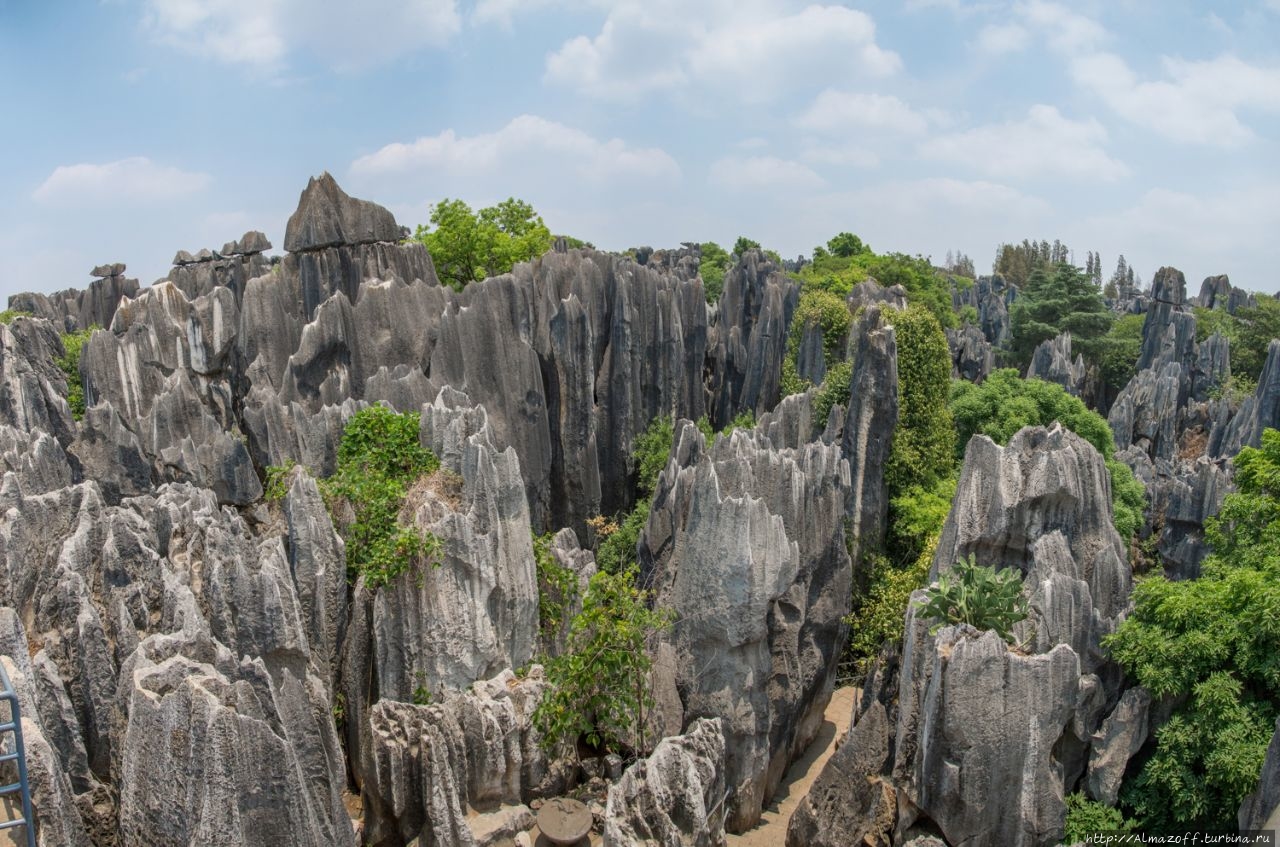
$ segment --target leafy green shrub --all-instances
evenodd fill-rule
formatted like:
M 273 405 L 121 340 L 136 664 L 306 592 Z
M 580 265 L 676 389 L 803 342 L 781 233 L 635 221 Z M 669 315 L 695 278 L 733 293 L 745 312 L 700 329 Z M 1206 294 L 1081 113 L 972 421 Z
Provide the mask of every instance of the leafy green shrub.
M 551 552 L 550 545 L 555 534 L 547 533 L 540 536 L 534 535 L 532 540 L 539 591 L 539 614 L 540 630 L 544 639 L 552 639 L 559 633 L 564 622 L 565 611 L 576 598 L 578 593 L 578 577 L 572 570 L 560 564 Z
M 957 486 L 957 477 L 952 475 L 938 481 L 931 487 L 920 485 L 911 485 L 891 498 L 889 510 L 888 539 L 888 549 L 896 555 L 895 562 L 913 562 L 929 541 L 940 533 L 950 510 Z
M 293 459 L 288 459 L 280 466 L 268 466 L 265 470 L 264 499 L 268 501 L 279 501 L 284 499 L 288 492 L 288 478 L 297 464 Z
M 68 389 L 67 400 L 75 420 L 81 420 L 86 410 L 86 403 L 82 379 L 79 367 L 82 349 L 94 331 L 101 328 L 94 324 L 87 329 L 63 334 L 61 338 L 65 354 L 55 361 L 66 377 Z
M 1217 516 L 1206 522 L 1206 536 L 1214 552 L 1203 563 L 1200 579 L 1173 582 L 1157 575 L 1138 581 L 1133 594 L 1134 610 L 1115 634 L 1103 642 L 1113 658 L 1155 697 L 1181 702 L 1168 722 L 1156 731 L 1157 748 L 1138 776 L 1123 787 L 1121 797 L 1142 829 L 1161 832 L 1234 827 L 1236 812 L 1245 794 L 1255 788 L 1280 701 L 1280 533 L 1280 432 L 1265 430 L 1260 448 L 1244 448 L 1235 458 L 1237 491 L 1227 496 Z
M 15 318 L 22 316 L 31 316 L 31 313 L 23 310 L 7 309 L 0 312 L 0 324 L 9 325 Z
M 922 618 L 940 621 L 930 630 L 935 633 L 942 625 L 967 624 L 979 630 L 993 630 L 1004 639 L 1011 642 L 1013 638 L 1010 628 L 1027 617 L 1027 603 L 1023 594 L 1020 574 L 1010 569 L 997 571 L 989 567 L 977 565 L 974 556 L 956 562 L 951 570 L 941 573 L 935 583 L 926 590 L 925 600 L 919 607 L 919 614 Z
M 961 308 L 957 314 L 957 319 L 960 326 L 971 325 L 978 326 L 980 318 L 978 311 L 974 306 L 967 304 Z
M 1146 505 L 1146 489 L 1142 482 L 1137 479 L 1129 467 L 1116 459 L 1106 459 L 1106 465 L 1111 479 L 1112 491 L 1113 525 L 1123 540 L 1129 541 L 1143 524 L 1144 512 Z
M 618 573 L 599 572 L 591 578 L 580 612 L 571 623 L 567 651 L 546 664 L 548 687 L 532 718 L 546 750 L 571 745 L 580 739 L 596 750 L 648 752 L 645 735 L 646 712 L 654 705 L 647 678 L 651 663 L 647 650 L 649 638 L 669 626 L 672 619 L 669 611 L 649 609 L 649 593 L 636 587 L 637 568 L 633 565 Z
M 829 367 L 819 388 L 813 399 L 812 414 L 812 421 L 817 428 L 824 428 L 832 408 L 837 405 L 847 406 L 850 400 L 852 368 L 852 361 L 842 361 L 834 364 Z
M 347 423 L 338 449 L 336 473 L 319 484 L 346 544 L 348 571 L 352 578 L 363 576 L 371 587 L 385 585 L 408 570 L 414 560 L 438 563 L 442 544 L 436 536 L 402 525 L 399 516 L 411 485 L 440 468 L 436 456 L 419 444 L 419 416 L 416 412 L 399 414 L 383 406 L 372 406 L 358 412 Z M 350 508 L 351 520 L 343 520 L 344 505 Z
M 659 475 L 665 467 L 669 457 L 674 437 L 674 422 L 670 417 L 660 415 L 651 421 L 645 431 L 635 438 L 632 448 L 632 455 L 637 474 L 637 500 L 647 500 L 654 492 Z
M 1232 373 L 1256 382 L 1260 377 L 1267 357 L 1270 341 L 1280 337 L 1280 300 L 1264 295 L 1258 295 L 1256 307 L 1239 308 L 1234 316 L 1237 326 L 1235 338 L 1231 340 L 1230 352 Z
M 938 540 L 935 536 L 925 541 L 918 557 L 908 567 L 899 567 L 882 555 L 872 555 L 871 560 L 872 567 L 869 586 L 865 596 L 855 596 L 853 611 L 845 618 L 850 627 L 850 640 L 845 657 L 854 663 L 857 677 L 864 677 L 885 643 L 900 643 L 903 636 L 905 617 L 911 594 L 916 590 L 925 586 Z
M 1120 810 L 1089 799 L 1080 792 L 1066 796 L 1067 811 L 1063 844 L 1073 844 L 1086 841 L 1089 835 L 1100 833 L 1125 833 L 1132 832 L 1132 823 L 1126 820 Z

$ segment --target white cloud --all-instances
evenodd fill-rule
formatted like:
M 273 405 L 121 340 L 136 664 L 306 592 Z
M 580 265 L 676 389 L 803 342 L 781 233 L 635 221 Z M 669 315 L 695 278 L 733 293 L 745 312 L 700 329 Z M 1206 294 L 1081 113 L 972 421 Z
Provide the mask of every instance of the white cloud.
M 928 128 L 929 122 L 927 117 L 896 97 L 871 93 L 845 92 L 828 89 L 819 94 L 807 110 L 796 121 L 800 127 L 814 131 L 843 133 L 852 131 L 883 130 L 906 134 L 921 134 Z
M 1109 38 L 1109 33 L 1104 27 L 1088 16 L 1079 13 L 1066 6 L 1046 0 L 1027 0 L 1016 5 L 1015 11 L 1027 24 L 1042 33 L 1054 49 L 1063 53 L 1071 53 L 1096 48 Z
M 1025 119 L 980 127 L 931 139 L 921 144 L 919 150 L 923 157 L 963 165 L 992 176 L 1014 178 L 1061 175 L 1109 181 L 1125 176 L 1129 172 L 1124 164 L 1109 156 L 1102 146 L 1107 139 L 1107 131 L 1097 120 L 1074 121 L 1063 116 L 1054 106 L 1034 105 Z
M 57 167 L 32 194 L 33 200 L 46 205 L 81 206 L 111 203 L 136 203 L 147 204 L 171 200 L 202 190 L 211 183 L 209 174 L 184 171 L 175 167 L 157 164 L 145 157 L 133 157 L 101 164 L 82 163 Z
M 873 168 L 879 165 L 880 157 L 876 152 L 856 145 L 829 145 L 810 142 L 801 148 L 800 159 L 815 165 L 819 165 L 865 169 Z
M 769 156 L 742 157 L 728 156 L 715 161 L 710 167 L 709 180 L 713 185 L 725 190 L 739 192 L 811 190 L 824 186 L 824 180 L 813 170 L 801 163 Z
M 498 170 L 525 167 L 571 174 L 579 178 L 599 182 L 621 179 L 653 180 L 678 178 L 680 170 L 674 159 L 661 149 L 632 147 L 616 137 L 603 142 L 580 130 L 533 115 L 521 115 L 496 132 L 465 137 L 449 130 L 407 143 L 392 143 L 371 154 L 358 158 L 351 166 L 352 173 L 363 177 L 387 176 L 418 171 L 447 171 L 450 175 L 491 173 Z
M 1163 60 L 1164 79 L 1140 80 L 1123 59 L 1111 53 L 1098 53 L 1077 58 L 1071 62 L 1071 73 L 1076 82 L 1097 96 L 1120 117 L 1151 129 L 1173 141 L 1227 147 L 1251 140 L 1255 133 L 1237 115 L 1238 110 L 1250 109 L 1272 113 L 1280 112 L 1280 66 L 1263 67 L 1249 64 L 1229 54 L 1208 61 L 1191 61 L 1165 56 Z
M 773 0 L 709 0 L 695 5 L 671 0 L 620 0 L 614 3 L 598 35 L 572 38 L 547 57 L 545 79 L 600 99 L 630 100 L 652 92 L 681 90 L 695 85 L 748 102 L 769 102 L 798 85 L 807 85 L 816 79 L 851 79 L 887 76 L 902 68 L 899 55 L 876 44 L 874 20 L 862 11 L 831 5 L 810 5 L 797 11 Z
M 979 32 L 975 45 L 976 49 L 982 53 L 998 55 L 1023 51 L 1030 45 L 1030 33 L 1022 26 L 1016 23 L 990 24 L 983 27 Z
M 334 0 L 144 0 L 143 26 L 160 42 L 223 62 L 270 70 L 282 65 L 290 53 L 303 49 L 336 69 L 347 70 L 376 64 L 420 48 L 441 46 L 459 31 L 461 23 L 456 0 L 369 0 L 357 5 Z

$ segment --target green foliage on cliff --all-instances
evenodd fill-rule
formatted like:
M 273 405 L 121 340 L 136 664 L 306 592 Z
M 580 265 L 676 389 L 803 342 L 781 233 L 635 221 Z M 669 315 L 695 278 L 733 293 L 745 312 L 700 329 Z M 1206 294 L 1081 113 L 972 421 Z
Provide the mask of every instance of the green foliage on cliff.
M 9 325 L 16 317 L 29 316 L 32 313 L 21 310 L 7 309 L 0 312 L 0 324 Z
M 1080 399 L 1069 394 L 1059 385 L 1036 379 L 1022 380 L 1012 368 L 994 371 L 980 386 L 959 380 L 953 383 L 950 406 L 959 432 L 957 451 L 961 454 L 974 434 L 985 434 L 1001 445 L 1025 426 L 1048 426 L 1056 421 L 1091 443 L 1103 455 L 1111 479 L 1114 525 L 1126 542 L 1141 524 L 1145 500 L 1145 489 L 1125 464 L 1113 459 L 1114 449 L 1113 435 L 1106 420 L 1086 407 Z
M 1099 343 L 1099 365 L 1101 374 L 1106 384 L 1117 390 L 1127 385 L 1136 372 L 1136 366 L 1141 350 L 1143 325 L 1145 321 L 1145 315 L 1137 314 L 1128 314 L 1117 318 Z
M 924 542 L 916 559 L 906 567 L 897 566 L 883 555 L 871 556 L 872 568 L 868 588 L 865 594 L 854 594 L 853 611 L 845 619 L 850 626 L 850 640 L 844 658 L 853 663 L 855 677 L 862 678 L 868 671 L 885 643 L 896 644 L 901 642 L 904 630 L 905 616 L 912 592 L 926 585 L 938 538 L 935 534 Z
M 949 282 L 946 274 L 935 268 L 927 257 L 895 253 L 877 255 L 858 239 L 859 250 L 838 253 L 826 248 L 815 248 L 812 262 L 800 270 L 798 277 L 807 289 L 822 289 L 846 298 L 854 286 L 870 278 L 885 287 L 900 285 L 907 291 L 909 302 L 927 308 L 944 328 L 957 326 L 957 316 L 953 309 Z M 827 244 L 829 248 L 841 237 L 858 238 L 843 232 Z
M 554 533 L 533 536 L 532 542 L 539 593 L 539 617 L 540 631 L 544 639 L 553 639 L 560 631 L 564 623 L 565 611 L 576 598 L 578 593 L 578 577 L 571 569 L 560 564 L 550 551 Z
M 436 205 L 430 216 L 431 228 L 420 224 L 413 237 L 424 244 L 430 253 L 441 281 L 460 289 L 469 283 L 508 272 L 519 262 L 533 259 L 551 248 L 554 238 L 542 219 L 527 202 L 510 198 L 495 205 L 475 212 L 461 199 L 444 199 Z
M 650 638 L 670 625 L 672 617 L 668 611 L 650 608 L 650 593 L 636 587 L 637 570 L 634 565 L 618 573 L 598 572 L 590 581 L 580 612 L 571 623 L 567 651 L 546 664 L 548 688 L 532 717 L 546 749 L 557 749 L 581 740 L 596 750 L 647 752 L 646 715 L 654 703 L 647 679 L 651 664 L 648 652 Z
M 1245 794 L 1255 787 L 1280 704 L 1280 432 L 1265 430 L 1260 449 L 1244 448 L 1235 459 L 1237 491 L 1227 496 L 1217 516 L 1206 522 L 1206 535 L 1212 547 L 1199 579 L 1174 582 L 1157 575 L 1140 581 L 1134 591 L 1134 611 L 1104 645 L 1116 661 L 1154 696 L 1180 702 L 1171 719 L 1156 731 L 1157 750 L 1136 778 L 1126 785 L 1121 796 L 1144 830 L 1179 831 L 1189 828 L 1234 828 L 1236 812 Z
M 930 631 L 935 631 L 944 625 L 967 624 L 979 630 L 993 630 L 1005 640 L 1013 642 L 1012 626 L 1027 618 L 1028 610 L 1027 602 L 1022 593 L 1021 575 L 1010 569 L 996 570 L 986 566 L 978 566 L 974 556 L 955 562 L 951 569 L 940 573 L 938 578 L 926 591 L 926 595 L 917 612 L 921 618 L 939 621 Z
M 75 420 L 81 420 L 86 410 L 86 403 L 82 379 L 79 366 L 83 347 L 93 333 L 102 327 L 94 325 L 84 330 L 61 334 L 61 339 L 65 355 L 56 359 L 56 363 L 66 376 L 68 392 L 67 400 Z
M 703 280 L 705 297 L 708 303 L 717 303 L 723 291 L 723 282 L 725 275 L 731 264 L 731 255 L 715 242 L 705 242 L 700 245 L 701 256 L 700 257 L 699 272 Z
M 346 424 L 337 454 L 337 471 L 319 484 L 335 523 L 345 540 L 348 572 L 353 579 L 363 575 L 371 588 L 386 584 L 409 570 L 416 561 L 438 564 L 441 541 L 430 533 L 421 533 L 400 521 L 400 514 L 411 487 L 421 479 L 439 471 L 439 461 L 432 452 L 420 446 L 418 413 L 397 413 L 383 406 L 371 406 L 356 413 Z
M 884 315 L 894 328 L 897 348 L 899 418 L 885 472 L 886 487 L 890 501 L 887 552 L 895 562 L 913 562 L 926 539 L 941 529 L 954 489 L 956 431 L 949 404 L 951 361 L 945 334 L 931 312 L 915 304 L 904 311 L 886 310 Z
M 1134 825 L 1125 818 L 1120 810 L 1089 799 L 1081 793 L 1074 793 L 1066 797 L 1067 812 L 1063 844 L 1073 844 L 1084 842 L 1091 835 L 1101 833 L 1127 833 L 1132 831 Z
M 1266 295 L 1257 295 L 1257 307 L 1240 307 L 1233 316 L 1221 308 L 1207 309 L 1197 307 L 1193 310 L 1197 319 L 1197 341 L 1203 341 L 1216 331 L 1229 340 L 1232 374 L 1257 382 L 1265 363 L 1270 341 L 1275 338 L 1280 338 L 1280 300 Z

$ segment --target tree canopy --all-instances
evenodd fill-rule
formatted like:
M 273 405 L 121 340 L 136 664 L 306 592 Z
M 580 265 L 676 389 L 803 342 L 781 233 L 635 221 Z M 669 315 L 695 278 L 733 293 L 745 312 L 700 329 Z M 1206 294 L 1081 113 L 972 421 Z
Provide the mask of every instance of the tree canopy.
M 423 243 L 431 254 L 440 280 L 458 289 L 470 283 L 508 272 L 519 262 L 533 259 L 551 248 L 554 238 L 542 219 L 528 203 L 513 197 L 475 212 L 461 199 L 444 199 L 435 206 L 430 217 L 432 228 L 420 225 L 412 238 Z
M 1032 271 L 1023 290 L 1011 307 L 1011 334 L 1010 347 L 1014 360 L 1021 365 L 1028 364 L 1035 349 L 1041 343 L 1067 330 L 1072 334 L 1073 352 L 1083 353 L 1086 359 L 1096 363 L 1102 350 L 1101 340 L 1111 326 L 1113 316 L 1107 307 L 1100 291 L 1090 276 L 1066 262 L 1060 262 L 1050 270 L 1038 267 Z

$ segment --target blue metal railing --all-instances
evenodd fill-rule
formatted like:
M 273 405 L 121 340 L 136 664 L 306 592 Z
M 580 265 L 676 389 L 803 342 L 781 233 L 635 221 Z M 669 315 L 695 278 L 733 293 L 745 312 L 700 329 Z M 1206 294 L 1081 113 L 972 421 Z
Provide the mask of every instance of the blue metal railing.
M 0 785 L 0 797 L 20 792 L 22 814 L 20 818 L 0 822 L 0 831 L 25 826 L 27 847 L 36 847 L 36 839 L 21 722 L 21 714 L 18 698 L 3 663 L 0 661 L 0 701 L 9 701 L 9 721 L 0 725 L 0 750 L 7 746 L 2 743 L 4 733 L 13 733 L 13 751 L 0 754 L 0 763 L 16 761 L 18 780 L 12 784 Z

